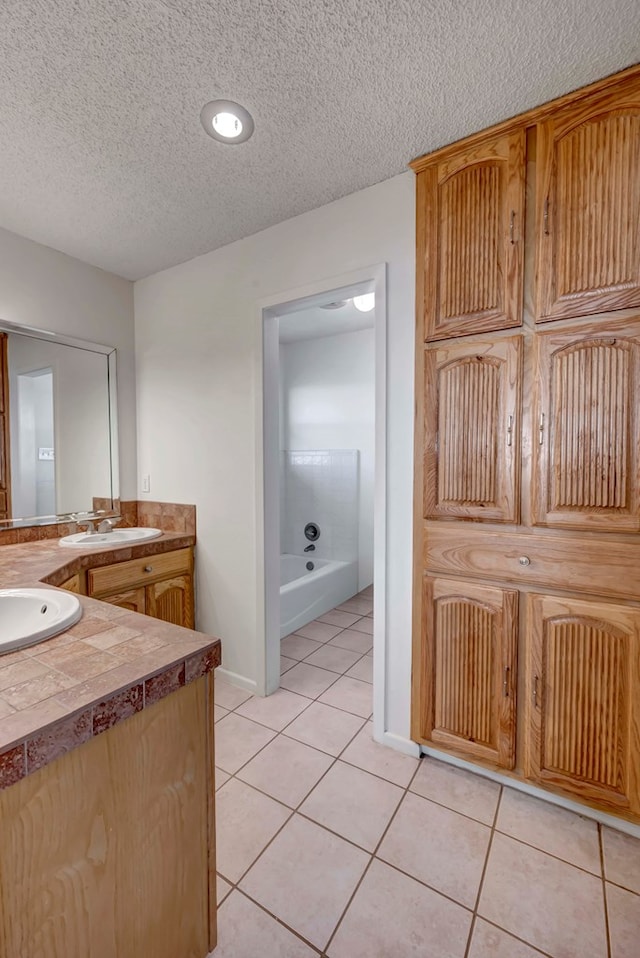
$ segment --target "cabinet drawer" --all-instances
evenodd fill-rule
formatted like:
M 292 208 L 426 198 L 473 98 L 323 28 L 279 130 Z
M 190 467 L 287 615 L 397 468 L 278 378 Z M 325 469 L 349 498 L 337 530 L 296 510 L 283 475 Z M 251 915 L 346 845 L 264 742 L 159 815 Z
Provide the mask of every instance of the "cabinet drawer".
M 179 574 L 192 572 L 192 553 L 190 548 L 121 562 L 88 571 L 88 594 L 95 596 L 99 596 L 146 584 Z
M 572 538 L 475 531 L 459 531 L 450 526 L 430 524 L 426 529 L 423 555 L 424 569 L 435 572 L 502 580 L 536 587 L 545 586 L 554 589 L 640 600 L 640 543 L 614 542 L 577 536 Z

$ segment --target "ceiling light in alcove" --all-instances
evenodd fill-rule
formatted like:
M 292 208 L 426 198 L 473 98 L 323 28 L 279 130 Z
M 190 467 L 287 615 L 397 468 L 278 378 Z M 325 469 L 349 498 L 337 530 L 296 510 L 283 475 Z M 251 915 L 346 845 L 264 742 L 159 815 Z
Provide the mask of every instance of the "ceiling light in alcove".
M 344 307 L 348 302 L 348 300 L 340 300 L 342 301 L 337 301 L 325 304 L 321 306 L 322 309 L 331 310 L 339 309 Z
M 251 136 L 254 130 L 254 122 L 249 112 L 239 104 L 228 100 L 215 100 L 206 104 L 202 109 L 200 116 L 203 127 L 208 135 L 217 140 L 229 144 L 235 144 L 246 142 Z
M 353 298 L 353 303 L 356 309 L 362 312 L 368 312 L 374 309 L 375 305 L 375 294 L 371 292 Z

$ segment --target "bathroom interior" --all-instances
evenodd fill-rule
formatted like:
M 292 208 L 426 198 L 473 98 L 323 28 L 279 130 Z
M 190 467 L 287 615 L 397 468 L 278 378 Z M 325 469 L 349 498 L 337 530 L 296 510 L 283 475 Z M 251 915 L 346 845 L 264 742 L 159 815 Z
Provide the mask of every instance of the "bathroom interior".
M 0 743 L 0 955 L 4 958 L 271 958 L 638 958 L 640 935 L 640 423 L 637 410 L 640 357 L 640 87 L 637 10 L 626 0 L 501 5 L 497 0 L 472 9 L 367 1 L 355 9 L 301 0 L 257 5 L 115 0 L 109 4 L 24 0 L 0 8 Z

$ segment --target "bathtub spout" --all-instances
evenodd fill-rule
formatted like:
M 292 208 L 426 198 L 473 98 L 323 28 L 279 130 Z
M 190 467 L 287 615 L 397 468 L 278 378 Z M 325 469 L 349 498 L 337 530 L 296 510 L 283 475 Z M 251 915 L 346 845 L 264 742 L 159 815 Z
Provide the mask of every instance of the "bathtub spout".
M 306 553 L 311 551 L 315 551 L 315 546 L 314 544 L 310 544 L 304 548 L 304 552 Z

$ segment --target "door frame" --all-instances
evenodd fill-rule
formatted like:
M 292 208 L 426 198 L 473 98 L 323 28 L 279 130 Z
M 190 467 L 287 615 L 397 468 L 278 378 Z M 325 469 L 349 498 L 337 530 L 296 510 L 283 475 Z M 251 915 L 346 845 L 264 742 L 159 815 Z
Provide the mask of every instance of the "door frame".
M 255 378 L 256 493 L 255 514 L 256 546 L 256 694 L 265 696 L 274 692 L 280 685 L 279 571 L 280 541 L 279 462 L 279 352 L 278 317 L 325 301 L 328 293 L 340 294 L 339 298 L 348 298 L 366 291 L 375 291 L 375 455 L 374 478 L 374 670 L 373 695 L 374 737 L 381 739 L 386 726 L 386 670 L 387 652 L 386 633 L 387 441 L 386 418 L 387 394 L 387 313 L 386 262 L 284 291 L 256 303 L 255 333 L 257 340 Z

